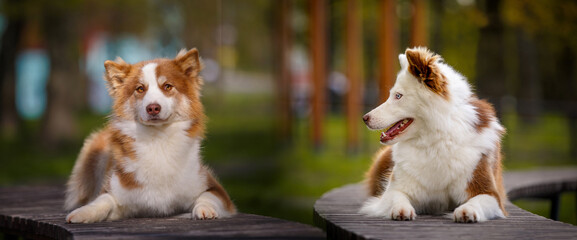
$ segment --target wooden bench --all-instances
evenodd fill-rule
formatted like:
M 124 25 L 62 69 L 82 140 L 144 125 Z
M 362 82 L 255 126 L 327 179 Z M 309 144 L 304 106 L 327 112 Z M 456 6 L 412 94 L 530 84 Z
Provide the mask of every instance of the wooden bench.
M 314 206 L 314 220 L 316 225 L 324 229 L 329 239 L 577 239 L 577 226 L 552 220 L 533 214 L 514 205 L 510 202 L 506 204 L 506 208 L 510 215 L 508 218 L 473 224 L 454 223 L 450 212 L 442 216 L 419 215 L 415 221 L 396 221 L 379 218 L 367 217 L 356 213 L 367 196 L 362 184 L 351 184 L 330 191 L 317 200 Z M 511 200 L 530 197 L 550 197 L 565 191 L 577 191 L 577 169 L 573 168 L 566 169 L 554 169 L 523 172 L 507 172 L 504 176 L 505 186 Z
M 240 213 L 232 218 L 200 221 L 190 219 L 190 213 L 168 218 L 142 218 L 90 224 L 65 224 L 66 213 L 62 210 L 64 186 L 28 186 L 19 187 L 0 188 L 0 240 L 4 232 L 4 239 L 15 239 L 19 236 L 28 239 L 140 239 L 144 238 L 165 239 L 183 238 L 190 239 L 256 239 L 324 239 L 325 235 L 320 229 L 304 224 L 263 216 Z

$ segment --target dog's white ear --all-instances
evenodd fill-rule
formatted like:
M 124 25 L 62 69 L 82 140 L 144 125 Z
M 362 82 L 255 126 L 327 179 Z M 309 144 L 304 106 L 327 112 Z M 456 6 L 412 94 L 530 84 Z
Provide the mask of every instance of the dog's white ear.
M 399 56 L 398 56 L 401 68 L 402 69 L 406 69 L 408 65 L 408 61 L 405 55 L 406 54 L 399 54 Z
M 115 61 L 106 60 L 104 64 L 106 74 L 105 76 L 110 94 L 113 95 L 120 86 L 124 83 L 124 79 L 130 70 L 132 66 L 119 57 L 117 57 Z
M 199 56 L 198 49 L 194 48 L 188 51 L 183 49 L 178 53 L 174 61 L 181 69 L 186 76 L 191 78 L 195 78 L 199 77 L 200 72 L 203 67 L 202 61 Z M 200 81 L 200 78 L 197 79 Z

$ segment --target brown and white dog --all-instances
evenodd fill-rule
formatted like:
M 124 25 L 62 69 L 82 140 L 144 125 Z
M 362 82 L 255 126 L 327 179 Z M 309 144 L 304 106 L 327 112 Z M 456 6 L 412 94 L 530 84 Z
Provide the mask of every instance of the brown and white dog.
M 488 102 L 478 99 L 464 77 L 442 61 L 442 58 L 425 48 L 420 47 L 406 50 L 405 54 L 399 54 L 401 69 L 387 101 L 362 117 L 369 129 L 383 131 L 380 138 L 381 143 L 387 146 L 378 151 L 367 175 L 368 190 L 372 196 L 359 211 L 365 215 L 382 217 L 398 220 L 412 220 L 419 214 L 440 214 L 453 209 L 453 220 L 457 222 L 479 222 L 497 218 L 503 218 L 507 215 L 504 205 L 507 200 L 502 181 L 500 142 L 505 130 L 496 117 L 494 109 Z
M 202 65 L 197 49 L 187 51 L 183 50 L 173 59 L 158 59 L 129 64 L 120 59 L 105 62 L 106 78 L 110 94 L 114 100 L 113 112 L 106 126 L 87 138 L 75 164 L 67 186 L 65 209 L 72 212 L 66 217 L 66 221 L 72 223 L 87 223 L 135 217 L 156 217 L 191 212 L 194 219 L 209 219 L 227 217 L 235 214 L 236 210 L 227 193 L 217 181 L 210 171 L 201 161 L 200 150 L 205 128 L 205 117 L 200 98 L 202 79 L 200 75 Z

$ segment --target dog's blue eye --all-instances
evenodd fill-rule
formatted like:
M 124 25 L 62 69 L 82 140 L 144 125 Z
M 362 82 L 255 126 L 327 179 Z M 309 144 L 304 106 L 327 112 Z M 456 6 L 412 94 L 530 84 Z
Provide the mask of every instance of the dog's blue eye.
M 397 99 L 401 99 L 403 95 L 399 93 L 396 93 L 395 98 Z

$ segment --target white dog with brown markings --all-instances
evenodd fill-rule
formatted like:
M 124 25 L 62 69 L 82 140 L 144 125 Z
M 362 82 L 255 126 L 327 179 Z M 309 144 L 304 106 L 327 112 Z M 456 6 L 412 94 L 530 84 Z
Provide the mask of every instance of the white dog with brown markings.
M 200 73 L 202 65 L 197 49 L 187 51 L 183 50 L 173 59 L 159 59 L 129 64 L 120 59 L 105 62 L 105 74 L 110 94 L 114 100 L 113 112 L 107 125 L 87 138 L 76 162 L 67 186 L 65 209 L 71 211 L 65 219 L 70 223 L 87 223 L 135 217 L 158 217 L 190 212 L 195 219 L 208 219 L 228 217 L 236 213 L 236 209 L 225 190 L 213 176 L 211 172 L 201 161 L 200 150 L 205 128 L 205 117 L 200 95 L 202 80 Z
M 505 130 L 498 120 L 491 104 L 476 97 L 466 79 L 443 61 L 441 57 L 422 47 L 406 49 L 405 54 L 399 54 L 401 69 L 387 101 L 365 115 L 363 119 L 370 130 L 383 130 L 379 141 L 387 146 L 378 151 L 367 175 L 368 190 L 372 196 L 360 209 L 360 213 L 370 216 L 389 218 L 395 220 L 414 220 L 418 214 L 442 214 L 447 211 L 453 211 L 453 221 L 466 223 L 486 221 L 490 219 L 503 218 L 507 215 L 504 205 L 507 200 L 502 181 L 501 152 L 500 142 Z

